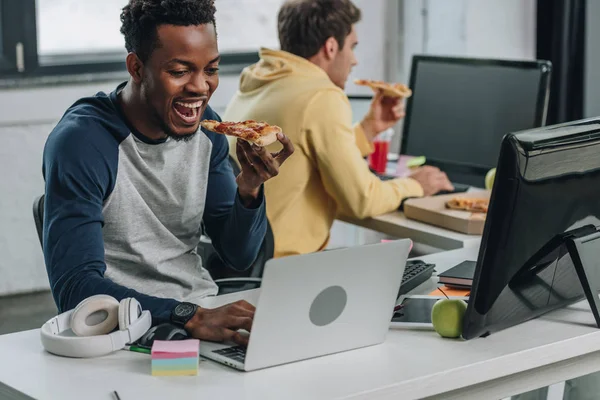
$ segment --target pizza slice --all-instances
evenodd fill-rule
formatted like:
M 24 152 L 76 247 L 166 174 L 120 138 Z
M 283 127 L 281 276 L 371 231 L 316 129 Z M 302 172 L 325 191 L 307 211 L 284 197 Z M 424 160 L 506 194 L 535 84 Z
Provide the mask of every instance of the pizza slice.
M 487 213 L 489 205 L 489 199 L 485 198 L 455 197 L 446 202 L 446 207 L 452 209 L 483 213 Z
M 353 82 L 358 85 L 371 87 L 375 91 L 382 89 L 385 97 L 397 97 L 406 98 L 410 97 L 412 93 L 411 89 L 407 86 L 403 84 L 399 83 L 390 83 L 378 80 L 361 79 L 357 79 Z
M 277 141 L 277 134 L 282 132 L 281 127 L 274 125 L 270 125 L 265 122 L 258 122 L 253 120 L 249 120 L 237 122 L 221 122 L 214 120 L 204 120 L 199 123 L 202 127 L 213 132 L 226 135 L 233 136 L 262 147 L 267 146 Z

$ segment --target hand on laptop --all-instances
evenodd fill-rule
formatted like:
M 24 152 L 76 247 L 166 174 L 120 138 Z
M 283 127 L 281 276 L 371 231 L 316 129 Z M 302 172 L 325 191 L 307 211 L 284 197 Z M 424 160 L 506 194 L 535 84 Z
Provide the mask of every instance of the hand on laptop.
M 453 191 L 454 189 L 446 174 L 435 167 L 429 166 L 424 166 L 415 170 L 409 177 L 419 182 L 422 187 L 424 192 L 424 196 L 428 196 L 433 195 L 441 191 Z
M 204 340 L 219 342 L 224 341 L 231 341 L 244 346 L 248 344 L 248 337 L 236 331 L 240 329 L 251 330 L 255 310 L 254 306 L 243 300 L 212 309 L 198 307 L 195 315 L 185 326 L 186 331 L 188 331 L 192 337 Z
M 270 153 L 265 148 L 252 145 L 243 140 L 237 140 L 236 152 L 241 168 L 241 172 L 236 179 L 238 186 L 240 197 L 247 207 L 251 205 L 258 195 L 261 185 L 266 181 L 278 175 L 279 168 L 294 151 L 294 146 L 287 136 L 280 133 L 277 137 L 279 142 L 283 145 L 283 149 L 276 153 Z

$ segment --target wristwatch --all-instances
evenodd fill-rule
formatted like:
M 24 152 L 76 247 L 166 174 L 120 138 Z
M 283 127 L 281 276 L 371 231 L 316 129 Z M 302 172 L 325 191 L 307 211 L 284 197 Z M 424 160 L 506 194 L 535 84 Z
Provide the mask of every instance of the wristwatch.
M 171 313 L 171 322 L 182 327 L 193 317 L 198 307 L 197 305 L 192 303 L 186 302 L 182 302 L 175 307 Z

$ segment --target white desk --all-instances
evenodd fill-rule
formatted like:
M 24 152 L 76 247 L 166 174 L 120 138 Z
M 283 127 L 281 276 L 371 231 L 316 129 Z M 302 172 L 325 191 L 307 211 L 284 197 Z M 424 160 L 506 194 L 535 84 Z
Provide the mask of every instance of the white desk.
M 111 399 L 111 391 L 117 390 L 122 400 L 139 399 L 326 399 L 339 398 L 366 399 L 415 399 L 420 398 L 475 399 L 502 398 L 600 370 L 600 330 L 593 327 L 593 317 L 583 302 L 566 310 L 560 310 L 543 317 L 492 335 L 486 338 L 467 341 L 442 339 L 434 332 L 391 329 L 385 344 L 247 373 L 239 372 L 209 361 L 201 361 L 198 377 L 151 377 L 150 372 L 150 359 L 148 355 L 123 351 L 97 359 L 74 360 L 53 356 L 43 351 L 37 330 L 0 336 L 0 398 L 77 399 Z M 422 258 L 437 263 L 441 271 L 465 259 L 474 259 L 476 249 L 463 249 Z M 417 290 L 426 290 L 425 285 Z
M 404 213 L 398 211 L 370 218 L 360 220 L 341 216 L 339 220 L 355 225 L 385 234 L 393 237 L 402 238 L 410 238 L 415 242 L 443 250 L 451 250 L 474 246 L 479 246 L 481 239 L 481 235 L 469 235 L 409 219 L 405 217 Z M 393 176 L 396 172 L 396 158 L 388 162 L 386 173 Z M 468 191 L 477 191 L 484 189 L 472 188 Z
M 409 238 L 418 243 L 444 250 L 450 250 L 469 247 L 473 246 L 478 247 L 481 240 L 481 235 L 469 235 L 424 223 L 406 218 L 403 213 L 399 211 L 361 220 L 344 217 L 340 219 L 343 221 L 382 233 L 393 237 L 404 238 Z

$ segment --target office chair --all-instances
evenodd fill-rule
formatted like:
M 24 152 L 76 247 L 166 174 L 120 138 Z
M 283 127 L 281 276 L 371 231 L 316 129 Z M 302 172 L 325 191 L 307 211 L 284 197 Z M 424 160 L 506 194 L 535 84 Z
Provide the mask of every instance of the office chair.
M 266 261 L 273 258 L 274 250 L 274 239 L 271 227 L 267 220 L 267 231 L 257 257 L 250 267 L 243 271 L 236 270 L 226 264 L 218 254 L 212 245 L 210 239 L 205 235 L 198 246 L 198 252 L 201 256 L 203 260 L 204 266 L 210 273 L 219 288 L 219 294 L 223 294 L 246 290 L 254 289 L 260 287 Z
M 43 248 L 43 237 L 42 239 L 43 231 L 43 227 L 44 205 L 44 200 L 45 196 L 41 195 L 34 200 L 33 205 L 33 216 L 39 241 L 42 248 Z

